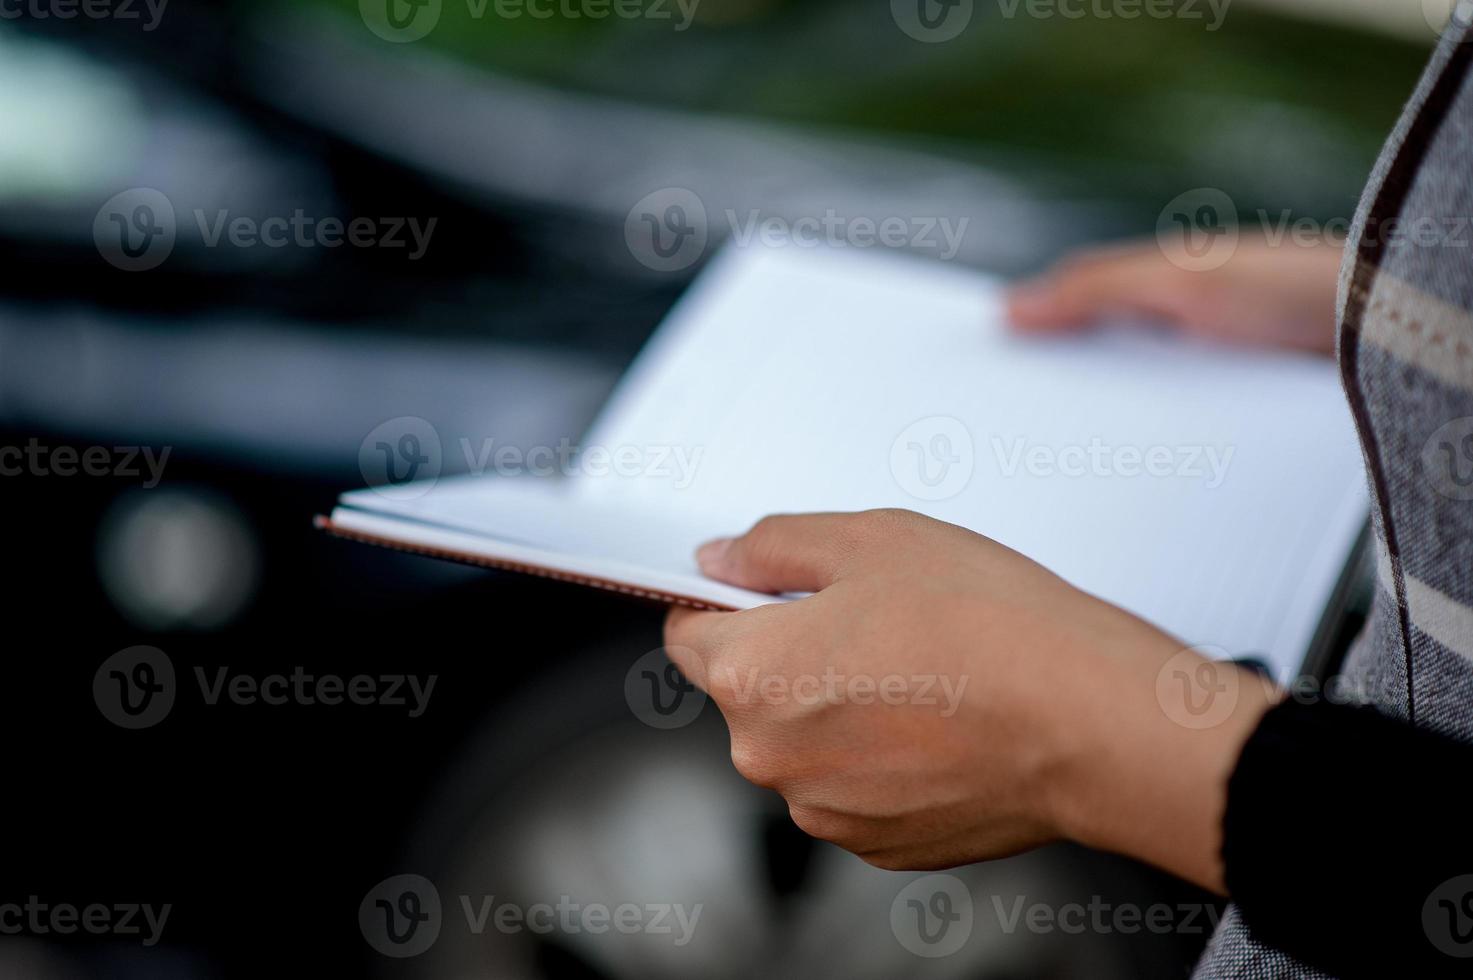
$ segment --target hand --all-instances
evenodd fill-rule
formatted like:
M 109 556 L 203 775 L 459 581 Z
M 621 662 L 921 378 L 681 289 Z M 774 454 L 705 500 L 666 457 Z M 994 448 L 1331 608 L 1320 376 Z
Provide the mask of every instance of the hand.
M 1167 718 L 1156 699 L 1156 676 L 1183 645 L 1137 618 L 1074 588 L 1033 561 L 967 530 L 900 510 L 768 518 L 738 539 L 706 544 L 697 557 L 708 576 L 763 592 L 812 591 L 811 597 L 734 614 L 673 609 L 666 624 L 666 648 L 688 679 L 708 692 L 729 723 L 733 764 L 747 779 L 784 795 L 797 826 L 886 869 L 932 869 L 1011 854 L 1062 837 L 1128 853 L 1221 891 L 1220 830 L 1228 775 L 1269 698 L 1245 697 L 1229 720 L 1208 731 L 1188 730 Z
M 1155 243 L 1118 246 L 1085 251 L 1065 260 L 1040 279 L 1016 287 L 1009 296 L 1008 313 L 1017 330 L 1038 333 L 1079 330 L 1110 314 L 1154 318 L 1186 334 L 1222 342 L 1333 353 L 1335 344 L 1336 297 L 1342 249 L 1328 242 L 1313 247 L 1286 243 L 1274 247 L 1266 241 L 1243 241 L 1226 264 L 1212 271 L 1192 272 L 1171 264 Z

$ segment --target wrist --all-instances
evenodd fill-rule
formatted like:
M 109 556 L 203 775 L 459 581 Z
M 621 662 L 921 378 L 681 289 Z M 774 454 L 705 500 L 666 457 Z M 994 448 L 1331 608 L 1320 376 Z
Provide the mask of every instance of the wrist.
M 1228 782 L 1246 741 L 1281 694 L 1270 682 L 1230 663 L 1205 659 L 1163 635 L 1140 653 L 1103 658 L 1068 704 L 1045 804 L 1060 835 L 1084 845 L 1133 857 L 1218 893 L 1224 893 L 1221 846 Z

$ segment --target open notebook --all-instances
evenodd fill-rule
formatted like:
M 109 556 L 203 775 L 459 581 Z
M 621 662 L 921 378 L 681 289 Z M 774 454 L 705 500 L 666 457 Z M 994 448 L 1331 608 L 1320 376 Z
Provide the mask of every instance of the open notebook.
M 323 526 L 341 535 L 459 560 L 541 574 L 671 601 L 727 610 L 780 600 L 704 579 L 693 564 L 694 547 L 708 538 L 740 532 L 765 513 L 903 507 L 975 529 L 1043 563 L 1077 585 L 1148 618 L 1186 641 L 1266 660 L 1282 678 L 1297 669 L 1366 518 L 1368 505 L 1357 445 L 1333 365 L 1323 359 L 1195 345 L 1138 328 L 1043 340 L 1010 336 L 1002 322 L 996 280 L 930 260 L 844 249 L 729 247 L 698 279 L 632 366 L 571 462 L 528 452 L 525 466 L 560 476 L 473 476 L 347 492 Z

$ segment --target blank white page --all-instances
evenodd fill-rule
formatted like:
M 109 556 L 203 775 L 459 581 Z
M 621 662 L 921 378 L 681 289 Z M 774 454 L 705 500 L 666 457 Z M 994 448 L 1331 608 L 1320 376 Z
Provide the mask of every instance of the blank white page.
M 1210 347 L 1139 329 L 1043 340 L 1011 336 L 1001 320 L 998 283 L 974 272 L 908 256 L 791 246 L 729 248 L 685 296 L 626 377 L 583 445 L 655 453 L 672 446 L 700 456 L 693 481 L 577 477 L 569 495 L 607 513 L 625 511 L 719 534 L 741 531 L 765 513 L 902 506 L 971 528 L 1031 556 L 1079 586 L 1153 620 L 1187 642 L 1265 658 L 1283 678 L 1297 667 L 1368 510 L 1361 460 L 1334 366 L 1326 358 Z
M 677 513 L 647 511 L 624 502 L 599 503 L 577 495 L 571 479 L 458 476 L 423 487 L 423 494 L 406 499 L 382 495 L 369 488 L 344 494 L 332 515 L 333 528 L 417 549 L 542 569 L 573 580 L 623 584 L 621 591 L 683 596 L 724 608 L 749 608 L 775 599 L 702 578 L 694 560 L 695 548 L 713 532 Z

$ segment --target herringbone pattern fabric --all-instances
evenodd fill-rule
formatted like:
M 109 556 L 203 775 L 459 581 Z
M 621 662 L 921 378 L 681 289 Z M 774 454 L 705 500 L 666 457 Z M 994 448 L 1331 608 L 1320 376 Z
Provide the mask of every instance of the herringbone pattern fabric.
M 1356 218 L 1341 285 L 1339 355 L 1346 392 L 1359 430 L 1372 493 L 1379 571 L 1372 619 L 1344 665 L 1344 673 L 1387 714 L 1443 734 L 1473 742 L 1473 226 L 1473 35 L 1466 24 L 1449 30 L 1377 166 Z M 1195 974 L 1204 980 L 1258 980 L 1325 977 L 1258 940 L 1237 907 L 1229 909 Z

